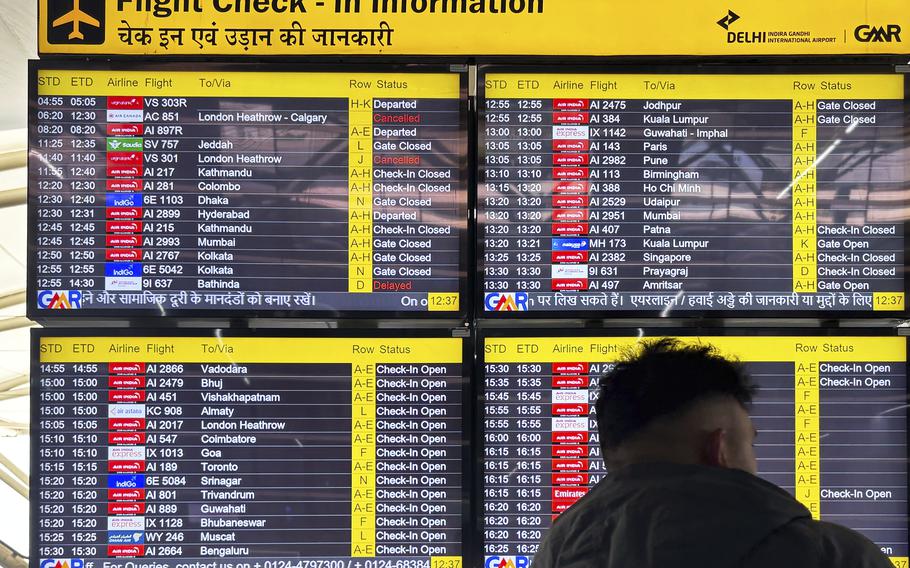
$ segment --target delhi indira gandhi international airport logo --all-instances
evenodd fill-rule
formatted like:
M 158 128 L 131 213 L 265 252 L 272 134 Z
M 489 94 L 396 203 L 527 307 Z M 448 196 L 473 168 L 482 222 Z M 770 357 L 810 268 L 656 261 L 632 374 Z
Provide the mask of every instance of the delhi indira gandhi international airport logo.
M 100 44 L 104 43 L 105 0 L 47 0 L 47 34 L 48 42 L 52 44 Z
M 729 26 L 741 17 L 729 9 L 727 14 L 719 20 L 716 23 L 724 29 L 729 31 Z

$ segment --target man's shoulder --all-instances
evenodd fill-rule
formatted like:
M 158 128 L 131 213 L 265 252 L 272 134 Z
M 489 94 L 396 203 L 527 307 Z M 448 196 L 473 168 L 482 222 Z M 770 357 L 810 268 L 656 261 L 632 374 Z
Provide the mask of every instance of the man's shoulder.
M 534 558 L 534 568 L 553 568 L 560 563 L 556 560 L 561 557 L 568 540 L 572 542 L 568 544 L 574 553 L 585 554 L 578 548 L 597 547 L 603 543 L 603 534 L 596 534 L 599 526 L 604 523 L 605 511 L 610 511 L 609 507 L 602 507 L 607 485 L 602 483 L 595 487 L 566 511 L 559 515 L 545 535 Z
M 840 525 L 823 521 L 812 521 L 821 538 L 819 539 L 822 557 L 830 560 L 832 566 L 853 566 L 864 568 L 893 568 L 892 564 L 879 547 L 866 537 L 858 532 Z
M 821 568 L 894 568 L 889 560 L 876 545 L 863 535 L 851 529 L 837 524 L 809 519 L 801 518 L 792 521 L 770 535 L 751 552 L 745 566 L 752 567 L 774 565 L 780 568 L 817 566 Z

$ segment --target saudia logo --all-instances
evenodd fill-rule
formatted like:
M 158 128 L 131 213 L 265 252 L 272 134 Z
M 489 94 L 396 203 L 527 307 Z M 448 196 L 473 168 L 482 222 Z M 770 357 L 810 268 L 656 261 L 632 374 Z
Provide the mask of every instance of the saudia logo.
M 857 41 L 865 43 L 874 42 L 902 42 L 900 35 L 901 29 L 901 25 L 891 24 L 884 26 L 875 27 L 867 24 L 863 24 L 856 27 L 854 31 L 854 36 Z

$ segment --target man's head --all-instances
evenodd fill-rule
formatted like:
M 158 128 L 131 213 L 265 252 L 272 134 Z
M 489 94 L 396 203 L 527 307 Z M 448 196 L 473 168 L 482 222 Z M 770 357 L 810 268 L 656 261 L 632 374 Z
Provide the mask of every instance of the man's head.
M 608 468 L 614 470 L 633 463 L 662 461 L 707 465 L 739 469 L 755 473 L 757 468 L 752 445 L 756 434 L 747 410 L 755 390 L 742 366 L 721 356 L 714 347 L 707 345 L 684 345 L 671 338 L 647 343 L 633 355 L 629 355 L 601 380 L 596 409 L 600 442 Z

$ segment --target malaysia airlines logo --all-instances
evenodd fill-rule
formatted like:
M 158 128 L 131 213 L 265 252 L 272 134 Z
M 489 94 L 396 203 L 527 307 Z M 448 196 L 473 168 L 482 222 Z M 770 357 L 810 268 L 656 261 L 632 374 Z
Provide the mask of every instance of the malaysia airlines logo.
M 590 247 L 589 239 L 582 237 L 568 237 L 566 238 L 553 238 L 551 244 L 552 251 L 587 251 Z

